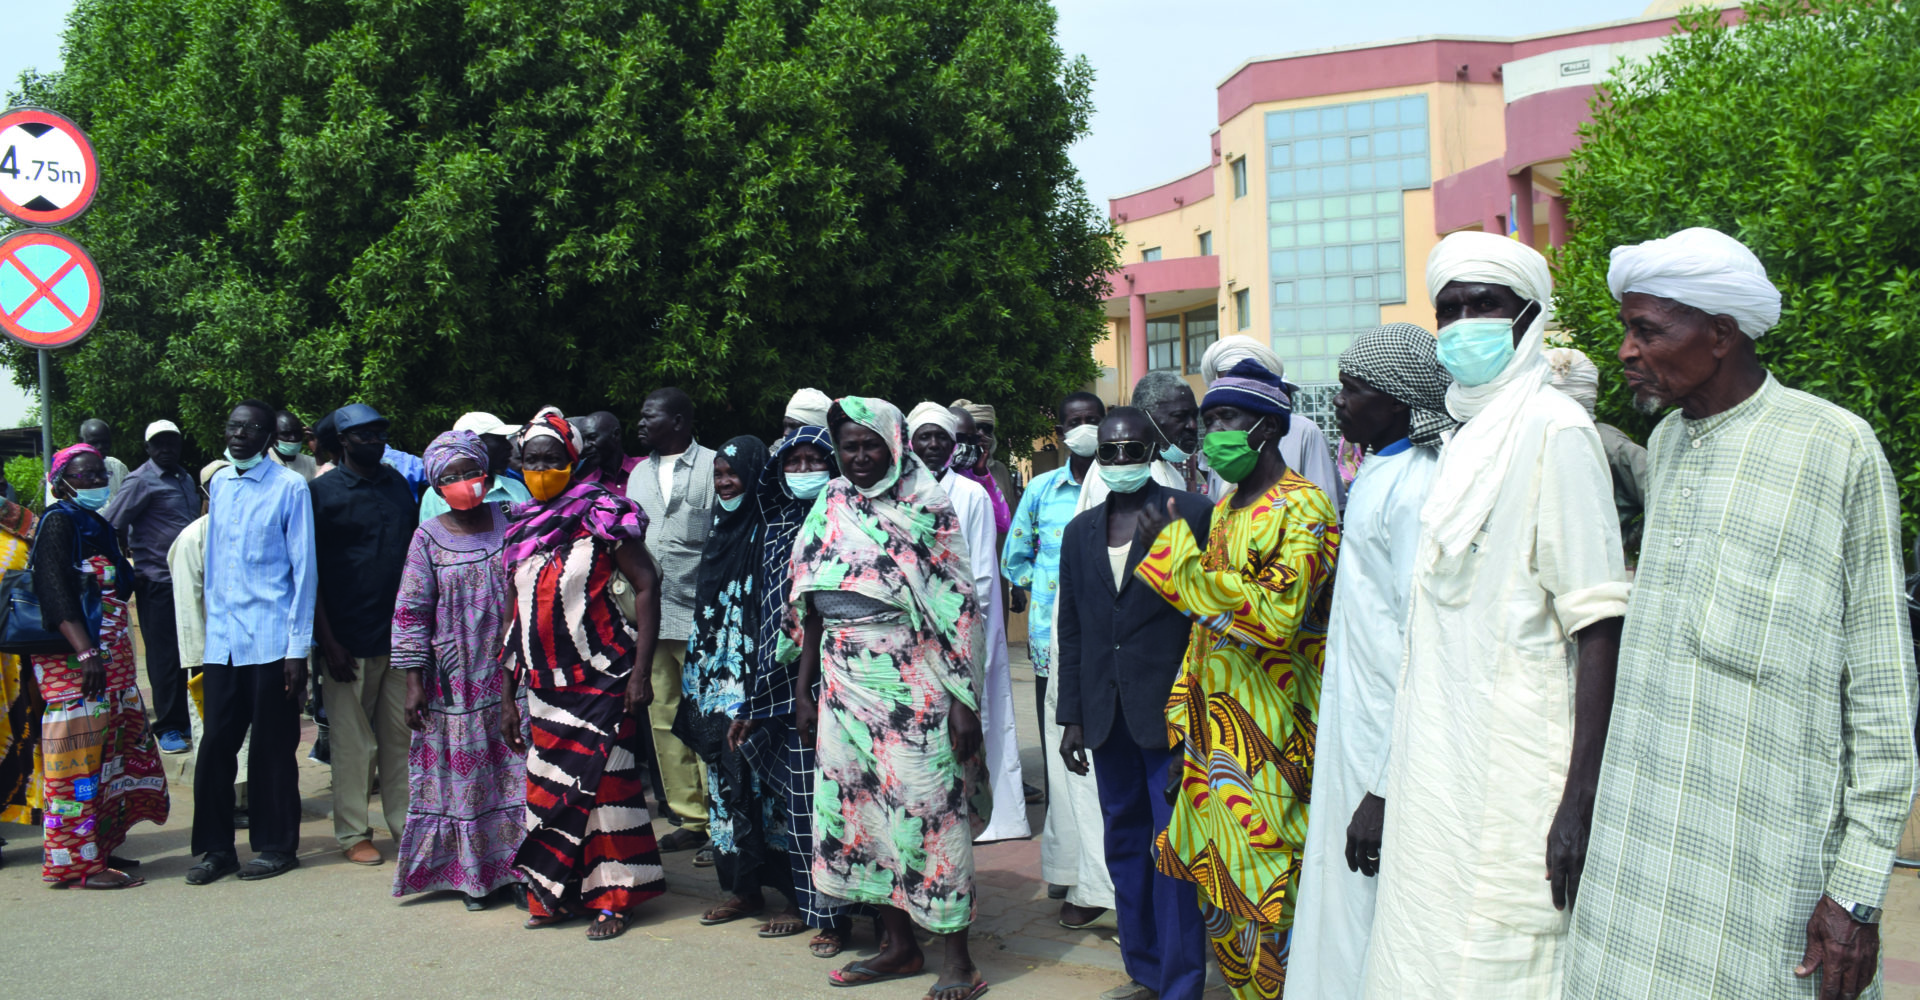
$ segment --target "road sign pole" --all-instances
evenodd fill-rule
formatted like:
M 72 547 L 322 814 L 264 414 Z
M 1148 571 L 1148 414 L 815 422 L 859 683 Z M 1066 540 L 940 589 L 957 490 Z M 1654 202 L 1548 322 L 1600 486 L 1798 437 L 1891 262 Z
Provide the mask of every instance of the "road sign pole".
M 50 462 L 52 454 L 51 444 L 52 432 L 51 398 L 49 387 L 49 352 L 44 349 L 38 350 L 40 411 L 41 411 L 42 451 L 43 462 Z

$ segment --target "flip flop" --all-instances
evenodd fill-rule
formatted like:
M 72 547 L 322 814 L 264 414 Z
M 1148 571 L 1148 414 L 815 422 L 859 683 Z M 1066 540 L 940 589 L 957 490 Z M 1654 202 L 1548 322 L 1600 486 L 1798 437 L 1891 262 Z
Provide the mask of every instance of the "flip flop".
M 844 951 L 847 946 L 846 936 L 843 931 L 838 937 L 828 937 L 824 932 L 810 941 L 808 946 L 811 953 L 815 958 L 830 959 L 837 956 Z
M 269 859 L 263 855 L 252 859 L 239 870 L 238 878 L 242 880 L 262 880 L 278 876 L 298 867 L 300 863 L 297 857 L 289 855 L 276 859 Z
M 765 939 L 781 938 L 798 935 L 809 928 L 803 919 L 796 915 L 782 915 L 762 926 L 758 932 L 759 937 Z M 780 927 L 788 928 L 783 930 L 775 930 Z
M 126 881 L 109 884 L 94 884 L 89 880 L 95 876 L 85 876 L 76 880 L 53 883 L 51 887 L 58 889 L 77 889 L 101 891 L 109 891 L 133 888 L 146 884 L 146 879 L 110 868 L 99 874 L 104 875 L 109 873 L 121 875 Z
M 581 918 L 585 915 L 578 911 L 570 910 L 563 910 L 543 916 L 530 916 L 523 924 L 524 929 L 535 930 L 558 926 Z
M 764 911 L 764 903 L 759 907 L 752 908 L 738 907 L 723 903 L 702 915 L 699 922 L 703 926 L 716 926 L 748 918 L 757 917 Z
M 588 940 L 592 942 L 610 941 L 624 934 L 630 925 L 630 919 L 627 915 L 603 910 L 596 916 L 589 929 Z M 595 936 L 593 930 L 612 925 L 611 933 Z
M 990 984 L 984 978 L 965 982 L 958 982 L 946 984 L 937 983 L 922 1000 L 937 1000 L 937 995 L 947 990 L 958 989 L 971 986 L 971 991 L 963 996 L 959 1000 L 976 1000 L 990 990 Z
M 843 968 L 832 971 L 829 975 L 830 985 L 837 987 L 854 987 L 921 976 L 925 971 L 887 973 L 872 969 L 863 962 L 854 962 Z M 862 978 L 851 979 L 847 976 L 858 976 Z

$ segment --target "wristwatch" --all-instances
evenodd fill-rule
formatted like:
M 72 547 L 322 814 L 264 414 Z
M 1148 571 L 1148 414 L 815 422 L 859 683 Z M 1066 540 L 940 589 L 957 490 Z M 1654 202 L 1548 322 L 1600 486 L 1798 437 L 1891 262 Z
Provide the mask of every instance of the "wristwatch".
M 101 654 L 99 648 L 90 648 L 74 655 L 75 660 L 80 663 L 86 663 L 98 658 Z
M 1832 899 L 1834 903 L 1847 912 L 1851 918 L 1857 922 L 1872 924 L 1880 923 L 1882 912 L 1882 908 L 1854 902 L 1829 894 L 1828 898 Z

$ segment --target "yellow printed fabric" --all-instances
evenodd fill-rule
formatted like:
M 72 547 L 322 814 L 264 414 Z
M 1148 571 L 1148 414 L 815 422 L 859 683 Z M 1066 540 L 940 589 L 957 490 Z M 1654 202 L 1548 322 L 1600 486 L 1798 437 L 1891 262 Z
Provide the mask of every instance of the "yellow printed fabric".
M 28 702 L 20 656 L 0 654 L 0 822 L 37 825 L 42 802 L 39 777 L 41 772 L 37 709 Z M 25 570 L 30 546 L 26 536 L 30 536 L 33 515 L 9 503 L 0 514 L 0 570 Z
M 1164 530 L 1134 573 L 1195 622 L 1182 671 L 1168 701 L 1169 745 L 1182 750 L 1180 784 L 1169 827 L 1157 839 L 1158 870 L 1196 884 L 1213 947 L 1225 977 L 1237 998 L 1277 998 L 1284 986 L 1287 945 L 1307 830 L 1317 711 L 1339 532 L 1334 506 L 1318 488 L 1291 471 L 1255 502 L 1234 510 L 1231 492 L 1215 507 L 1204 552 L 1185 522 L 1177 519 Z

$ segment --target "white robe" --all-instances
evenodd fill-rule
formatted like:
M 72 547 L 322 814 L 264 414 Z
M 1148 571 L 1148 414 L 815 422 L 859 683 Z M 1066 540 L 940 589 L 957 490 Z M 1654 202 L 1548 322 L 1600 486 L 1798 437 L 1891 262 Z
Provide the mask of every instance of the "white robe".
M 1405 630 L 1420 530 L 1420 514 L 1440 458 L 1436 449 L 1407 446 L 1404 451 L 1369 456 L 1352 485 L 1344 521 L 1329 629 L 1314 760 L 1311 813 L 1292 935 L 1285 995 L 1292 1000 L 1360 1000 L 1379 880 L 1350 870 L 1345 855 L 1347 829 L 1357 805 L 1368 792 L 1384 797 L 1396 692 L 1403 662 Z
M 1032 833 L 1026 815 L 1003 607 L 1000 594 L 997 538 L 990 497 L 981 485 L 949 471 L 942 474 L 941 483 L 953 504 L 967 549 L 977 603 L 985 613 L 986 626 L 979 667 L 984 679 L 979 711 L 994 806 L 987 828 L 976 838 L 976 842 L 1026 838 Z
M 1041 842 L 1042 879 L 1052 884 L 1070 886 L 1068 901 L 1079 907 L 1114 908 L 1115 892 L 1104 854 L 1104 822 L 1090 753 L 1086 776 L 1071 773 L 1057 751 L 1065 729 L 1057 723 L 1058 684 L 1050 684 L 1047 693 L 1046 722 L 1048 731 L 1045 745 L 1051 750 L 1046 759 L 1050 796 Z M 1076 516 L 1105 502 L 1108 492 L 1097 461 L 1090 466 L 1077 501 Z M 1162 460 L 1152 462 L 1152 478 L 1168 488 L 1185 490 L 1185 481 L 1177 469 Z M 1058 600 L 1054 606 L 1056 621 L 1053 636 L 1058 637 L 1057 615 L 1065 600 Z M 1057 638 L 1051 662 L 1059 662 Z
M 1554 908 L 1545 874 L 1546 835 L 1564 790 L 1572 744 L 1576 631 L 1625 612 L 1628 591 L 1608 466 L 1598 434 L 1581 406 L 1557 392 L 1541 391 L 1514 415 L 1499 444 L 1510 453 L 1502 476 L 1471 484 L 1471 490 L 1494 490 L 1492 509 L 1451 570 L 1429 567 L 1432 521 L 1423 521 L 1422 559 L 1415 573 L 1404 666 L 1397 694 L 1387 784 L 1385 829 L 1365 995 L 1373 1000 L 1452 998 L 1533 1000 L 1560 996 L 1567 914 Z M 1441 455 L 1431 491 L 1436 497 L 1474 456 L 1457 434 Z

